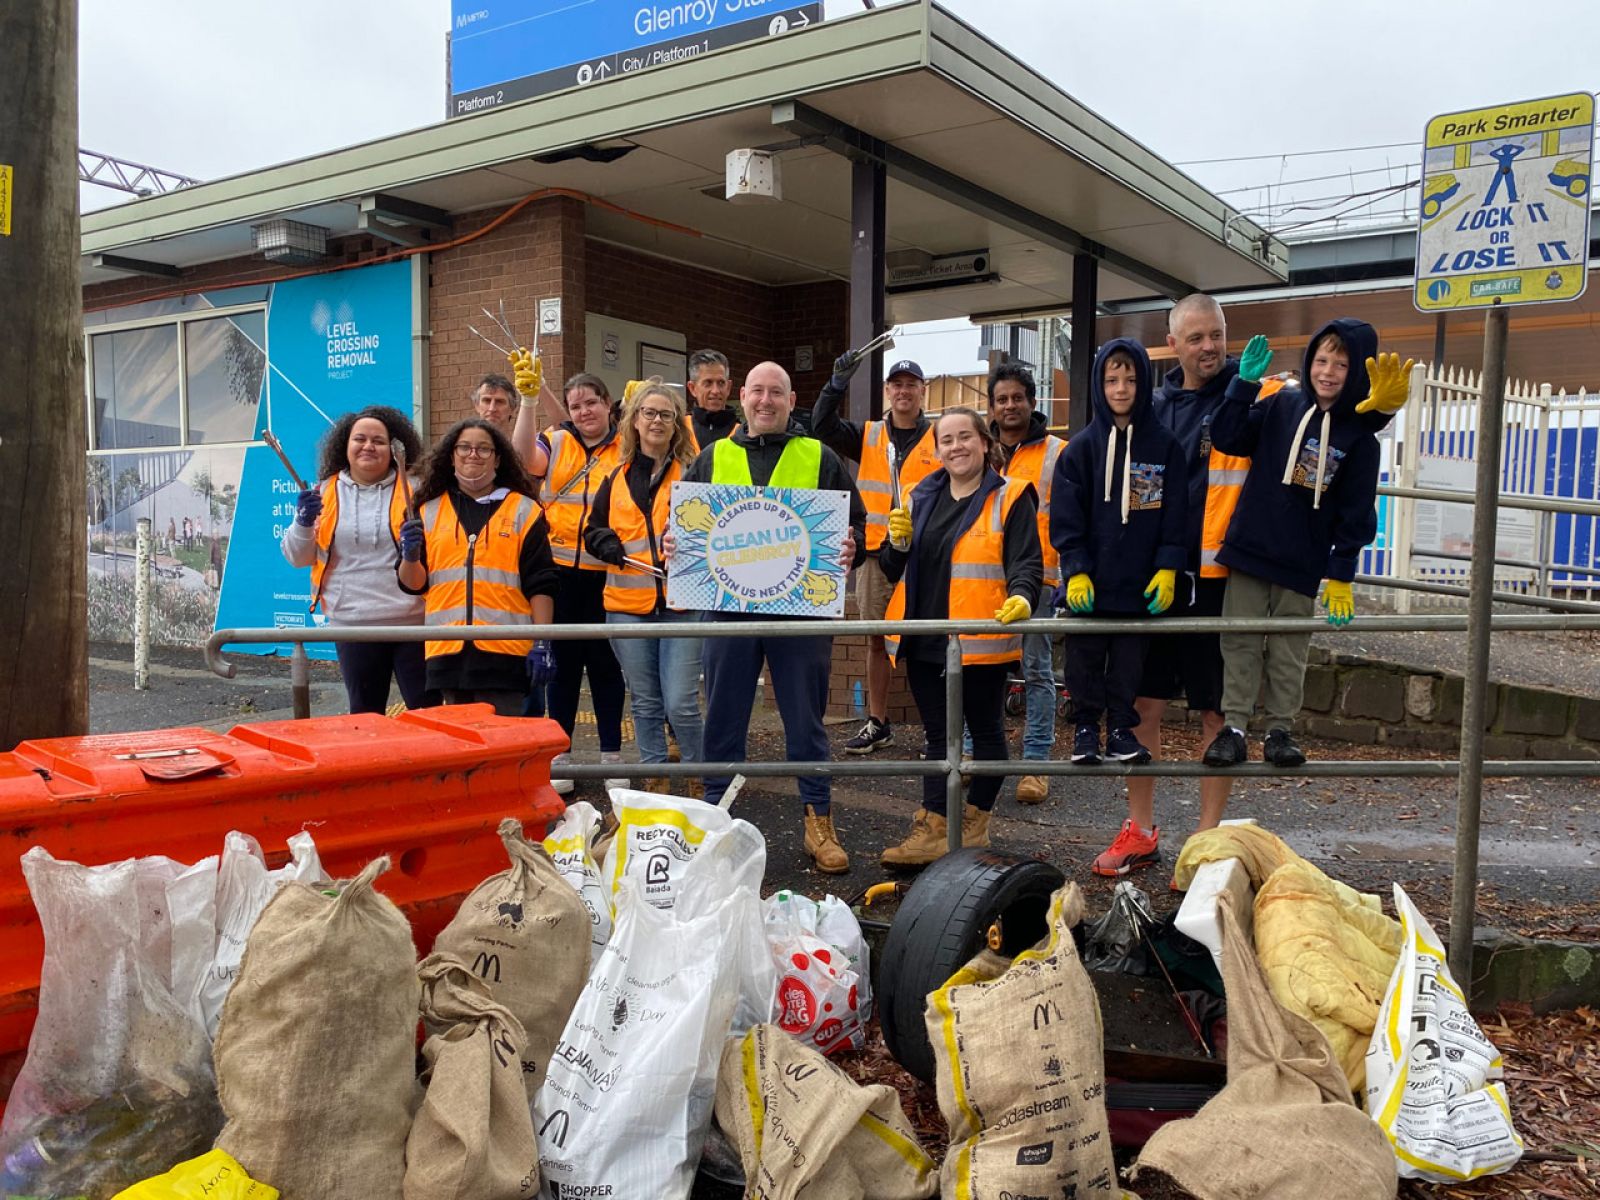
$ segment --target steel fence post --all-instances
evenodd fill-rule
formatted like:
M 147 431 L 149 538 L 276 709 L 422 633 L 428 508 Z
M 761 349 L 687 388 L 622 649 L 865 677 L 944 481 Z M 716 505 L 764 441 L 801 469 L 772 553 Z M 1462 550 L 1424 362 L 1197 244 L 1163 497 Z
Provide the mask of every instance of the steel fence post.
M 946 813 L 948 826 L 947 845 L 951 852 L 961 848 L 965 801 L 961 771 L 961 757 L 964 722 L 963 711 L 963 667 L 960 635 L 950 634 L 947 638 L 945 682 L 946 718 Z
M 309 719 L 311 715 L 309 669 L 309 661 L 303 642 L 296 641 L 291 652 L 291 680 L 293 719 L 300 720 Z

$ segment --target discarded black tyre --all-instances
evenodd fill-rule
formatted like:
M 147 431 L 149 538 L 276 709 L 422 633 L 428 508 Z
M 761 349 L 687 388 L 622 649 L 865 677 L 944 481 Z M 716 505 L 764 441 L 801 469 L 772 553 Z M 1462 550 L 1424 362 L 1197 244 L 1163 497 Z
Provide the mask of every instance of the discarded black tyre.
M 999 920 L 1000 952 L 1012 956 L 1035 944 L 1047 934 L 1048 899 L 1064 882 L 1064 874 L 1052 864 L 990 849 L 962 849 L 946 856 L 925 869 L 904 897 L 888 933 L 878 974 L 877 1006 L 887 1049 L 906 1070 L 928 1083 L 934 1080 L 935 1064 L 925 1025 L 926 998 L 986 945 L 990 930 Z

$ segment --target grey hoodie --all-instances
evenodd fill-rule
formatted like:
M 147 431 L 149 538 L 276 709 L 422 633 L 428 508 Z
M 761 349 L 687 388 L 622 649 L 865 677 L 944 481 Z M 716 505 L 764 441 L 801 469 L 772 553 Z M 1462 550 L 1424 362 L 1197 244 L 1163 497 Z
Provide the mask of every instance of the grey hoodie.
M 424 623 L 425 597 L 407 595 L 398 587 L 395 566 L 399 554 L 388 521 L 395 478 L 393 472 L 374 485 L 360 485 L 344 470 L 337 477 L 338 520 L 334 533 L 328 569 L 323 579 L 322 606 L 330 625 L 412 625 Z M 283 534 L 281 546 L 285 559 L 295 567 L 310 567 L 316 560 L 316 529 L 291 522 Z

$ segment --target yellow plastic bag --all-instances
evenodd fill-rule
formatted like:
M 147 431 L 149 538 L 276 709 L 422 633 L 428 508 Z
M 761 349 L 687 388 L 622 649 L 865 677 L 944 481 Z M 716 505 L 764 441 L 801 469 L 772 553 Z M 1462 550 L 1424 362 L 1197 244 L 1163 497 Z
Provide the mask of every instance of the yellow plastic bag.
M 238 1162 L 224 1150 L 214 1149 L 205 1154 L 181 1163 L 162 1175 L 144 1180 L 117 1194 L 112 1200 L 278 1200 L 279 1190 L 251 1179 Z

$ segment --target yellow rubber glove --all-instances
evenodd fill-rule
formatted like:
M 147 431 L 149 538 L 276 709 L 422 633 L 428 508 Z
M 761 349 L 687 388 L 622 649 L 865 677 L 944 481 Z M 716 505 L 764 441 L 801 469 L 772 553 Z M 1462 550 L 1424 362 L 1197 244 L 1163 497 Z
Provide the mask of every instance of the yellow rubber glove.
M 1321 601 L 1328 611 L 1328 624 L 1336 626 L 1348 625 L 1354 616 L 1352 583 L 1330 579 L 1325 581 Z
M 531 400 L 537 398 L 542 388 L 542 358 L 536 356 L 525 347 L 520 347 L 508 357 L 513 373 L 513 383 L 521 397 Z
M 1021 596 L 1014 595 L 1007 598 L 1000 609 L 995 612 L 995 619 L 1003 625 L 1030 618 L 1032 611 L 1031 604 Z
M 893 509 L 889 514 L 887 520 L 890 545 L 896 550 L 905 551 L 910 548 L 913 527 L 909 509 L 902 507 Z
M 1079 613 L 1087 613 L 1092 611 L 1094 604 L 1094 591 L 1092 581 L 1087 573 L 1077 573 L 1069 579 L 1066 591 L 1066 599 L 1068 610 Z
M 1409 377 L 1415 361 L 1408 359 L 1402 367 L 1397 353 L 1389 353 L 1365 360 L 1369 379 L 1369 395 L 1355 407 L 1357 414 L 1375 411 L 1392 416 L 1407 402 L 1409 387 Z
M 626 406 L 631 400 L 634 395 L 647 381 L 643 380 L 629 380 L 625 384 L 621 400 L 622 405 Z
M 1143 594 L 1150 599 L 1147 609 L 1150 614 L 1158 615 L 1170 608 L 1175 596 L 1176 571 L 1172 569 L 1156 571 Z

